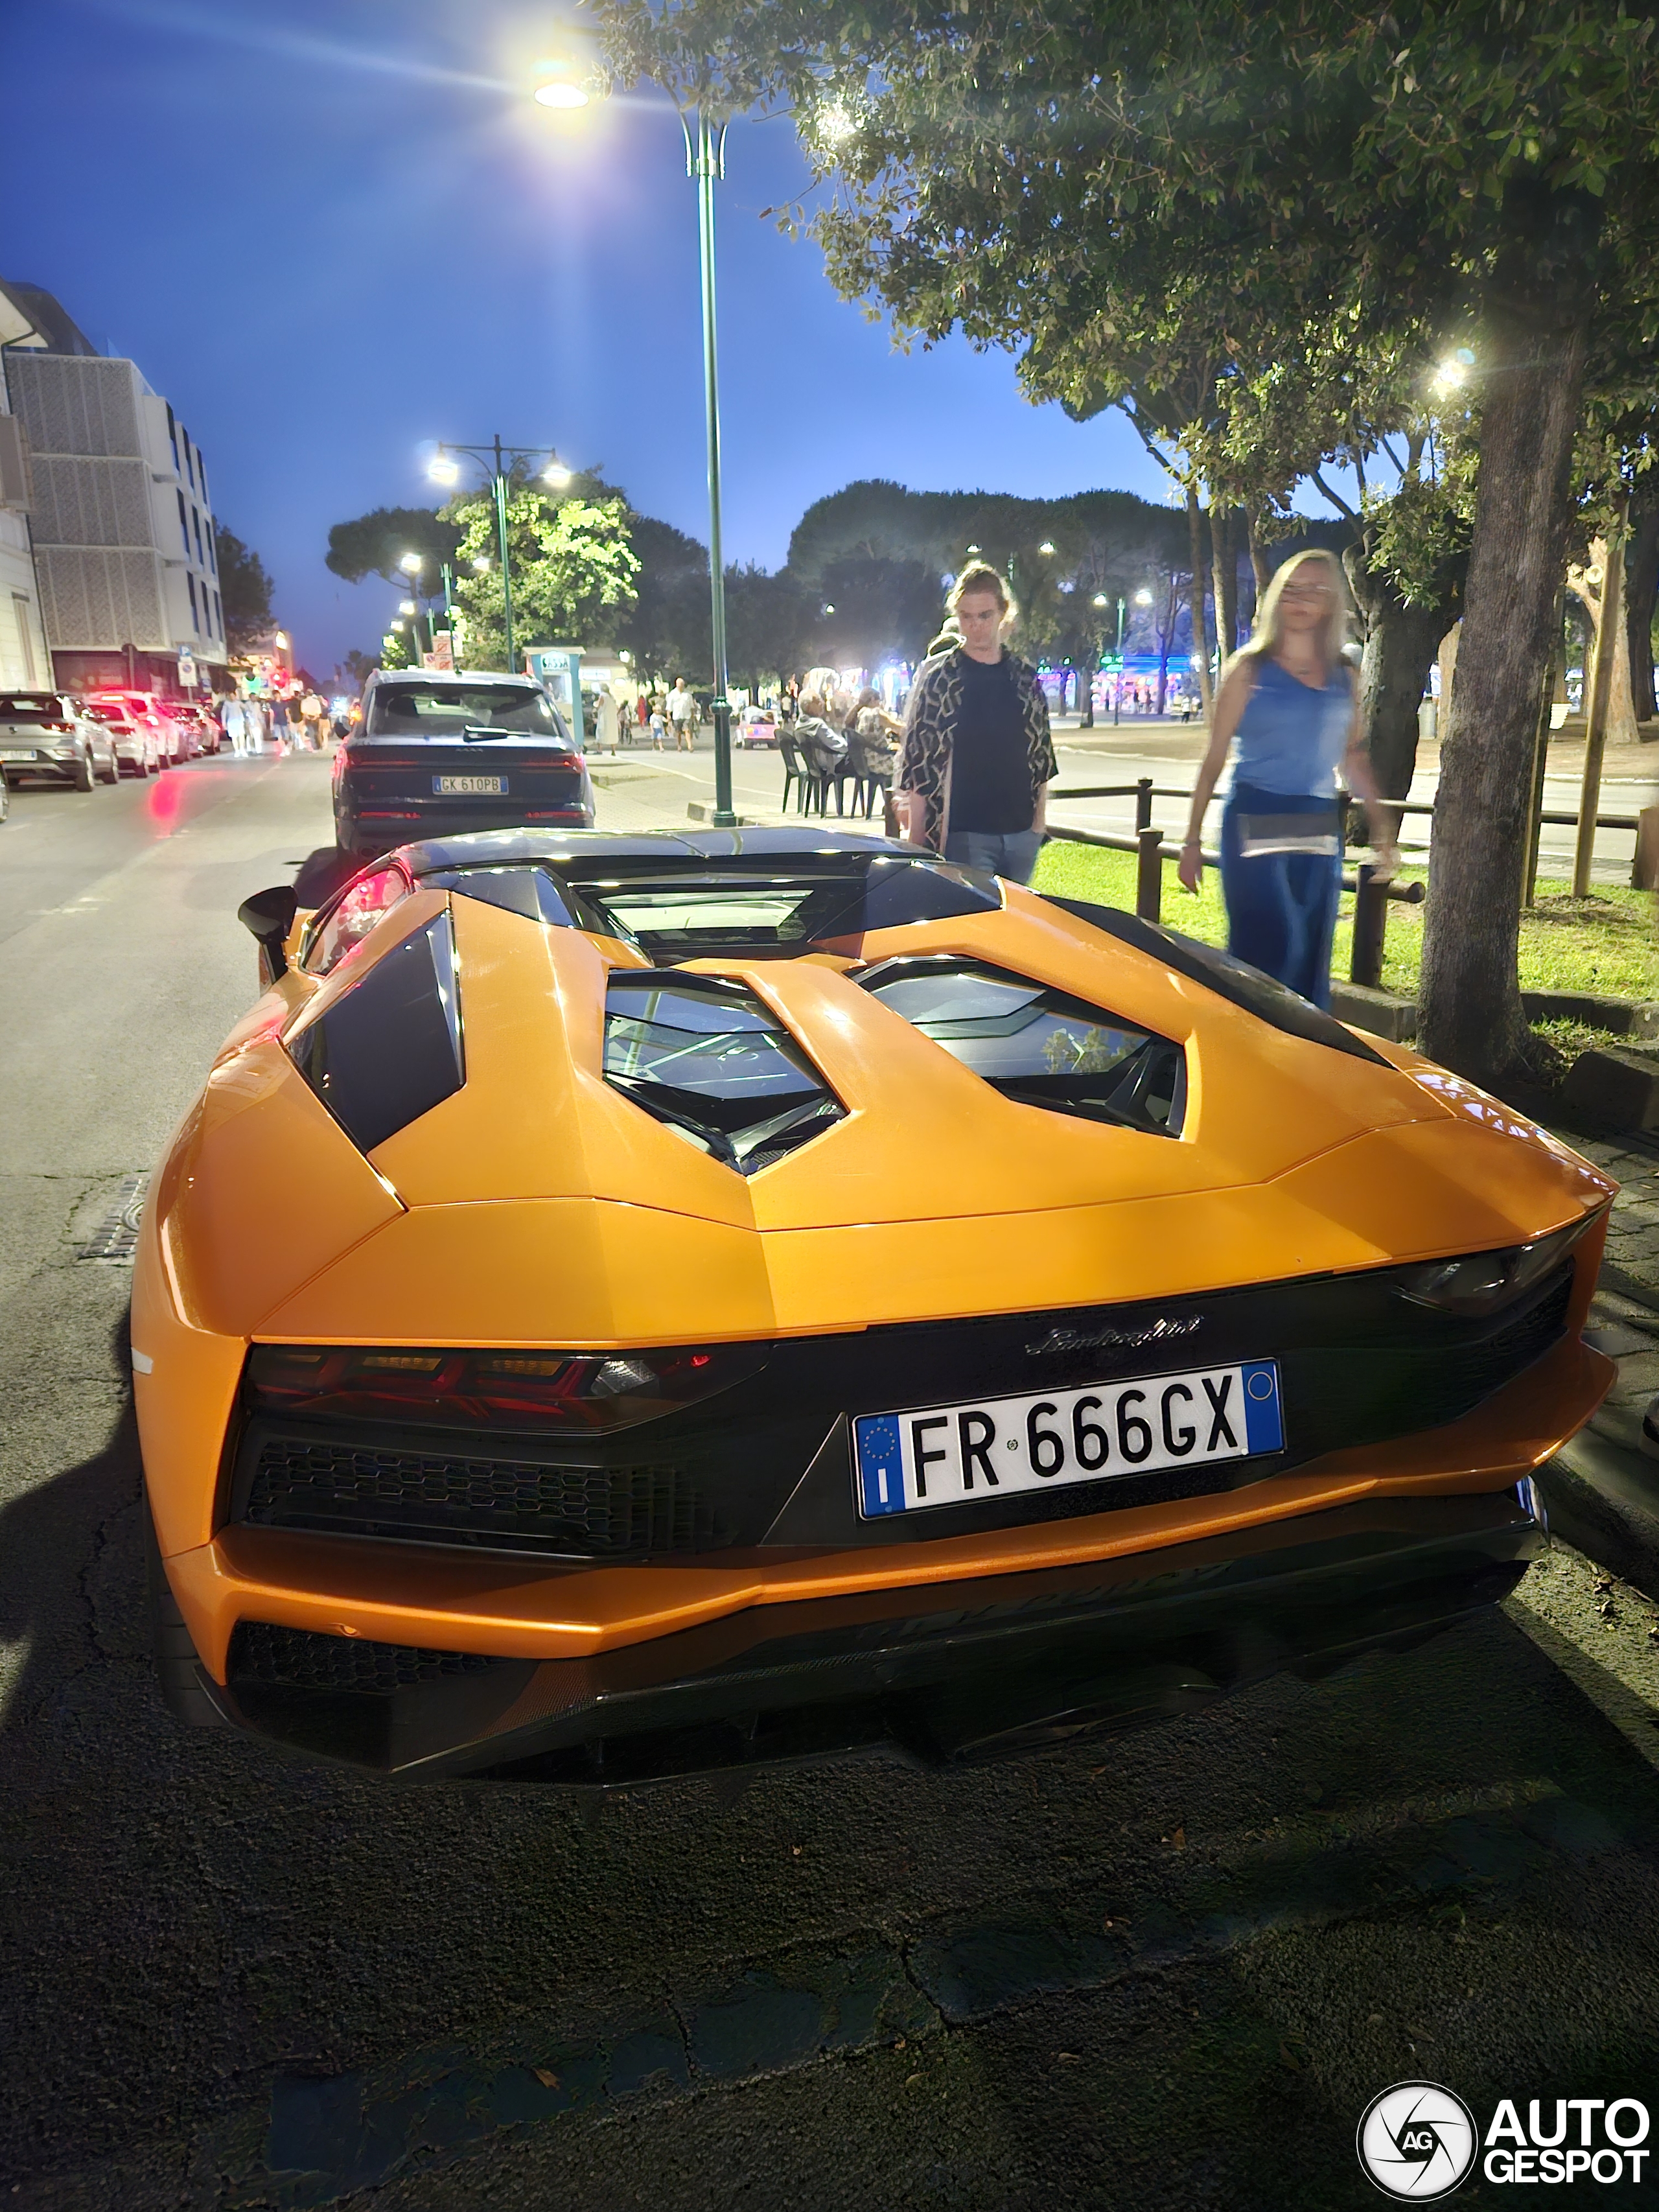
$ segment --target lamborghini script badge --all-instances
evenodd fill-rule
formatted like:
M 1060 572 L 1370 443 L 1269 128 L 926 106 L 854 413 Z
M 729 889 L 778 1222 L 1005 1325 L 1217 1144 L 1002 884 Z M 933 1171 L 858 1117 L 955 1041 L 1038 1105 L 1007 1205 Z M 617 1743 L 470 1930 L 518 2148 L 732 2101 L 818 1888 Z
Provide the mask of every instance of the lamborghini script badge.
M 1052 1328 L 1045 1338 L 1025 1347 L 1028 1355 L 1068 1353 L 1098 1348 L 1135 1348 L 1162 1341 L 1191 1336 L 1204 1326 L 1201 1315 L 1181 1317 L 1161 1317 L 1138 1328 L 1122 1328 L 1108 1326 L 1091 1330 L 1064 1328 Z

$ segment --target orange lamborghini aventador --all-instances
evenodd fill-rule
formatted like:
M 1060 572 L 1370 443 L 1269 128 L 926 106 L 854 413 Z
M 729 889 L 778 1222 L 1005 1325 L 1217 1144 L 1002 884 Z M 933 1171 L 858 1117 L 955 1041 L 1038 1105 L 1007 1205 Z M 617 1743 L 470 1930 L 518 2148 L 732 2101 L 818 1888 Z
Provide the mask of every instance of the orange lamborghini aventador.
M 383 1772 L 613 1781 L 862 1748 L 962 1759 L 1179 1709 L 1279 1668 L 1327 1669 L 1363 1649 L 1420 1638 L 1511 1588 L 1539 1540 L 1532 1471 L 1593 1412 L 1613 1370 L 1582 1338 L 1612 1187 L 1550 1136 L 1406 1049 L 1360 1037 L 1240 963 L 1118 912 L 1043 897 L 881 841 L 808 829 L 680 835 L 502 831 L 404 848 L 303 918 L 287 889 L 248 902 L 266 990 L 224 1046 L 151 1187 L 136 1279 L 131 1339 L 149 1510 L 158 1668 L 175 1712 Z

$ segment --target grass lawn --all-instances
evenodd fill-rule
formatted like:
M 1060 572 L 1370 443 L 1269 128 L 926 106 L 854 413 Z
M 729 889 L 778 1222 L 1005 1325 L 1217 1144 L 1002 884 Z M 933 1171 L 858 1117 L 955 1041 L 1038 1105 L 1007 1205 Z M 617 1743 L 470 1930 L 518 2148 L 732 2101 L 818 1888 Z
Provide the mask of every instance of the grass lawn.
M 1521 916 L 1519 968 L 1522 988 L 1604 994 L 1644 1000 L 1659 1000 L 1659 932 L 1654 895 L 1615 885 L 1601 885 L 1592 896 L 1575 902 L 1567 882 L 1540 878 L 1536 906 Z M 1035 889 L 1133 909 L 1136 856 L 1060 841 L 1043 848 L 1034 881 Z M 1166 925 L 1206 942 L 1225 945 L 1226 926 L 1218 871 L 1206 868 L 1200 895 L 1191 898 L 1179 888 L 1173 866 L 1165 866 L 1162 917 Z M 1419 973 L 1424 907 L 1390 902 L 1382 980 L 1384 988 L 1407 997 L 1415 994 Z M 1333 951 L 1332 974 L 1346 979 L 1350 959 L 1352 897 L 1343 895 Z M 1422 878 L 1421 870 L 1403 870 L 1402 878 Z

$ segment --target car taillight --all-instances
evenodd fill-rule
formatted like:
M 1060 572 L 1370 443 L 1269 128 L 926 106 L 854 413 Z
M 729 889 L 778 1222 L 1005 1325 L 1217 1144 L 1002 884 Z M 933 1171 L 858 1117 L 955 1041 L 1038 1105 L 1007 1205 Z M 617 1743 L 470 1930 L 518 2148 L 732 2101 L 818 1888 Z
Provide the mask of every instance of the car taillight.
M 770 1352 L 769 1342 L 609 1352 L 522 1350 L 488 1351 L 254 1345 L 249 1356 L 246 1382 L 251 1409 L 267 1414 L 568 1432 L 623 1429 L 663 1416 L 709 1397 L 760 1370 Z

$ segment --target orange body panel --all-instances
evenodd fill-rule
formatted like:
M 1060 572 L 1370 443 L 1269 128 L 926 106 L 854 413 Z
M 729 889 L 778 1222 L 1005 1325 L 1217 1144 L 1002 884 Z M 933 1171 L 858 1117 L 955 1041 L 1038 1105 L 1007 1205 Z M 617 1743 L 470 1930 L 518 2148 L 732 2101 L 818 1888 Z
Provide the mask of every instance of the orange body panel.
M 1085 1560 L 1224 1533 L 1367 1497 L 1498 1489 L 1537 1465 L 1595 1409 L 1612 1369 L 1577 1340 L 1601 1241 L 1595 1227 L 1580 1243 L 1571 1335 L 1474 1414 L 1397 1443 L 1338 1453 L 1231 1492 L 972 1536 L 659 1567 L 571 1566 L 459 1550 L 218 1526 L 222 1455 L 250 1341 L 610 1349 L 856 1330 L 874 1325 L 1152 1299 L 1520 1244 L 1604 1207 L 1613 1186 L 1553 1138 L 1401 1048 L 1379 1047 L 1386 1067 L 1274 1030 L 1159 962 L 1011 887 L 1005 913 L 874 933 L 848 955 L 958 953 L 1045 981 L 1186 1045 L 1189 1101 L 1178 1140 L 1072 1118 L 1009 1100 L 857 985 L 840 957 L 696 963 L 744 980 L 802 1040 L 848 1111 L 830 1130 L 747 1179 L 689 1145 L 603 1079 L 605 978 L 639 957 L 622 945 L 427 890 L 402 902 L 322 983 L 286 976 L 234 1031 L 158 1176 L 140 1238 L 132 1333 L 146 1480 L 170 1580 L 205 1663 L 222 1678 L 227 1638 L 240 1617 L 447 1649 L 553 1658 L 643 1639 L 753 1606 Z M 463 1086 L 363 1158 L 295 1068 L 283 1044 L 447 903 L 453 916 L 466 1074 Z

